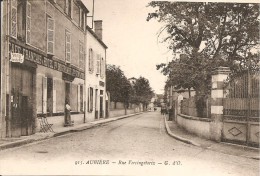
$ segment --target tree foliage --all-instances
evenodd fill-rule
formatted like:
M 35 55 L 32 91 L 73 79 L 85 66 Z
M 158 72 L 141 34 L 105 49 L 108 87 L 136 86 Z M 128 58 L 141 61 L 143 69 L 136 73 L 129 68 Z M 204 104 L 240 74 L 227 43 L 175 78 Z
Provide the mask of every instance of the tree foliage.
M 154 93 L 151 87 L 150 86 L 149 80 L 141 76 L 135 81 L 135 82 L 133 86 L 134 90 L 134 98 L 133 98 L 135 102 L 139 102 L 145 104 L 143 105 L 148 105 L 148 104 L 151 100 L 151 99 L 154 95 Z
M 135 103 L 137 104 L 142 103 L 145 105 L 147 105 L 153 96 L 153 92 L 151 87 L 150 86 L 149 80 L 143 77 L 139 77 L 138 79 L 134 78 L 131 78 L 135 80 L 133 84 L 130 83 L 129 79 L 125 76 L 123 71 L 118 66 L 112 65 L 107 65 L 106 74 L 106 85 L 107 91 L 111 92 L 110 93 L 111 101 L 116 102 L 122 102 L 126 105 L 124 106 L 127 107 L 129 103 Z
M 109 90 L 110 94 L 111 100 L 115 102 L 122 102 L 126 104 L 128 104 L 129 103 L 132 92 L 132 87 L 130 83 L 124 74 L 124 73 L 120 68 L 120 67 L 113 65 L 107 65 L 106 74 L 106 87 L 108 92 Z
M 161 69 L 162 73 L 169 76 L 167 84 L 175 86 L 177 88 L 194 88 L 197 94 L 206 94 L 210 87 L 211 74 L 213 69 L 220 66 L 229 66 L 233 73 L 238 73 L 246 69 L 259 70 L 259 54 L 253 52 L 253 48 L 258 49 L 259 45 L 259 4 L 238 3 L 188 2 L 176 2 L 154 1 L 148 5 L 154 8 L 154 12 L 148 14 L 147 20 L 156 19 L 164 24 L 162 31 L 166 31 L 166 36 L 162 41 L 167 43 L 170 50 L 174 53 L 182 53 L 181 57 L 177 59 L 175 58 L 168 64 L 163 63 L 157 66 L 157 69 Z

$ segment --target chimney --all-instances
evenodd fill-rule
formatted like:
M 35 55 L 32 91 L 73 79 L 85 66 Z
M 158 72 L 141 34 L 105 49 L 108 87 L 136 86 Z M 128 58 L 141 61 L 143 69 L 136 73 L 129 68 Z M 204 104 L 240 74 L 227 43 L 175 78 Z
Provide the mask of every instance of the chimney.
M 95 21 L 94 22 L 94 26 L 95 32 L 99 39 L 102 40 L 102 20 L 97 20 Z

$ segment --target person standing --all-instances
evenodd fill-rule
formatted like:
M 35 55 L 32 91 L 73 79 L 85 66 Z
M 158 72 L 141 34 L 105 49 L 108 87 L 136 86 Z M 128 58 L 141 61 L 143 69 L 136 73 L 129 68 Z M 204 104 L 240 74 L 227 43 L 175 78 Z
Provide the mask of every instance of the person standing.
M 65 102 L 65 122 L 64 126 L 71 126 L 72 125 L 71 120 L 71 114 L 70 110 L 71 112 L 71 107 L 70 107 L 68 99 L 66 99 Z

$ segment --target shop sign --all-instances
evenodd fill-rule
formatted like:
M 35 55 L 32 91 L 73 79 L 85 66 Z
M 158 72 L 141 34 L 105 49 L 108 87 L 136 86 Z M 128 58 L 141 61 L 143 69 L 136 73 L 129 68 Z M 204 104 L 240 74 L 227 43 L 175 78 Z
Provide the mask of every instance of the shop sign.
M 23 63 L 24 61 L 24 55 L 20 53 L 11 53 L 11 57 L 10 61 L 12 62 L 16 62 Z
M 11 58 L 10 61 L 13 62 L 18 62 L 23 63 L 24 61 L 24 59 L 44 66 L 52 69 L 57 70 L 63 73 L 65 73 L 72 76 L 73 77 L 77 77 L 83 79 L 85 79 L 85 75 L 84 72 L 81 71 L 76 68 L 73 68 L 63 63 L 58 62 L 41 55 L 22 47 L 12 43 L 10 43 Z

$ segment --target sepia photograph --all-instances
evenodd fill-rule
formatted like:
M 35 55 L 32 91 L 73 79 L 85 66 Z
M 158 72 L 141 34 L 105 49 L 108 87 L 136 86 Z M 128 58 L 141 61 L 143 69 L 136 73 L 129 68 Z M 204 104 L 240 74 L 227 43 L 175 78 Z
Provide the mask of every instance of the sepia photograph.
M 197 176 L 260 176 L 260 126 L 260 4 L 258 0 L 217 1 L 179 0 L 160 1 L 144 0 L 0 0 L 1 29 L 0 84 L 0 175 L 30 175 L 139 176 Z

